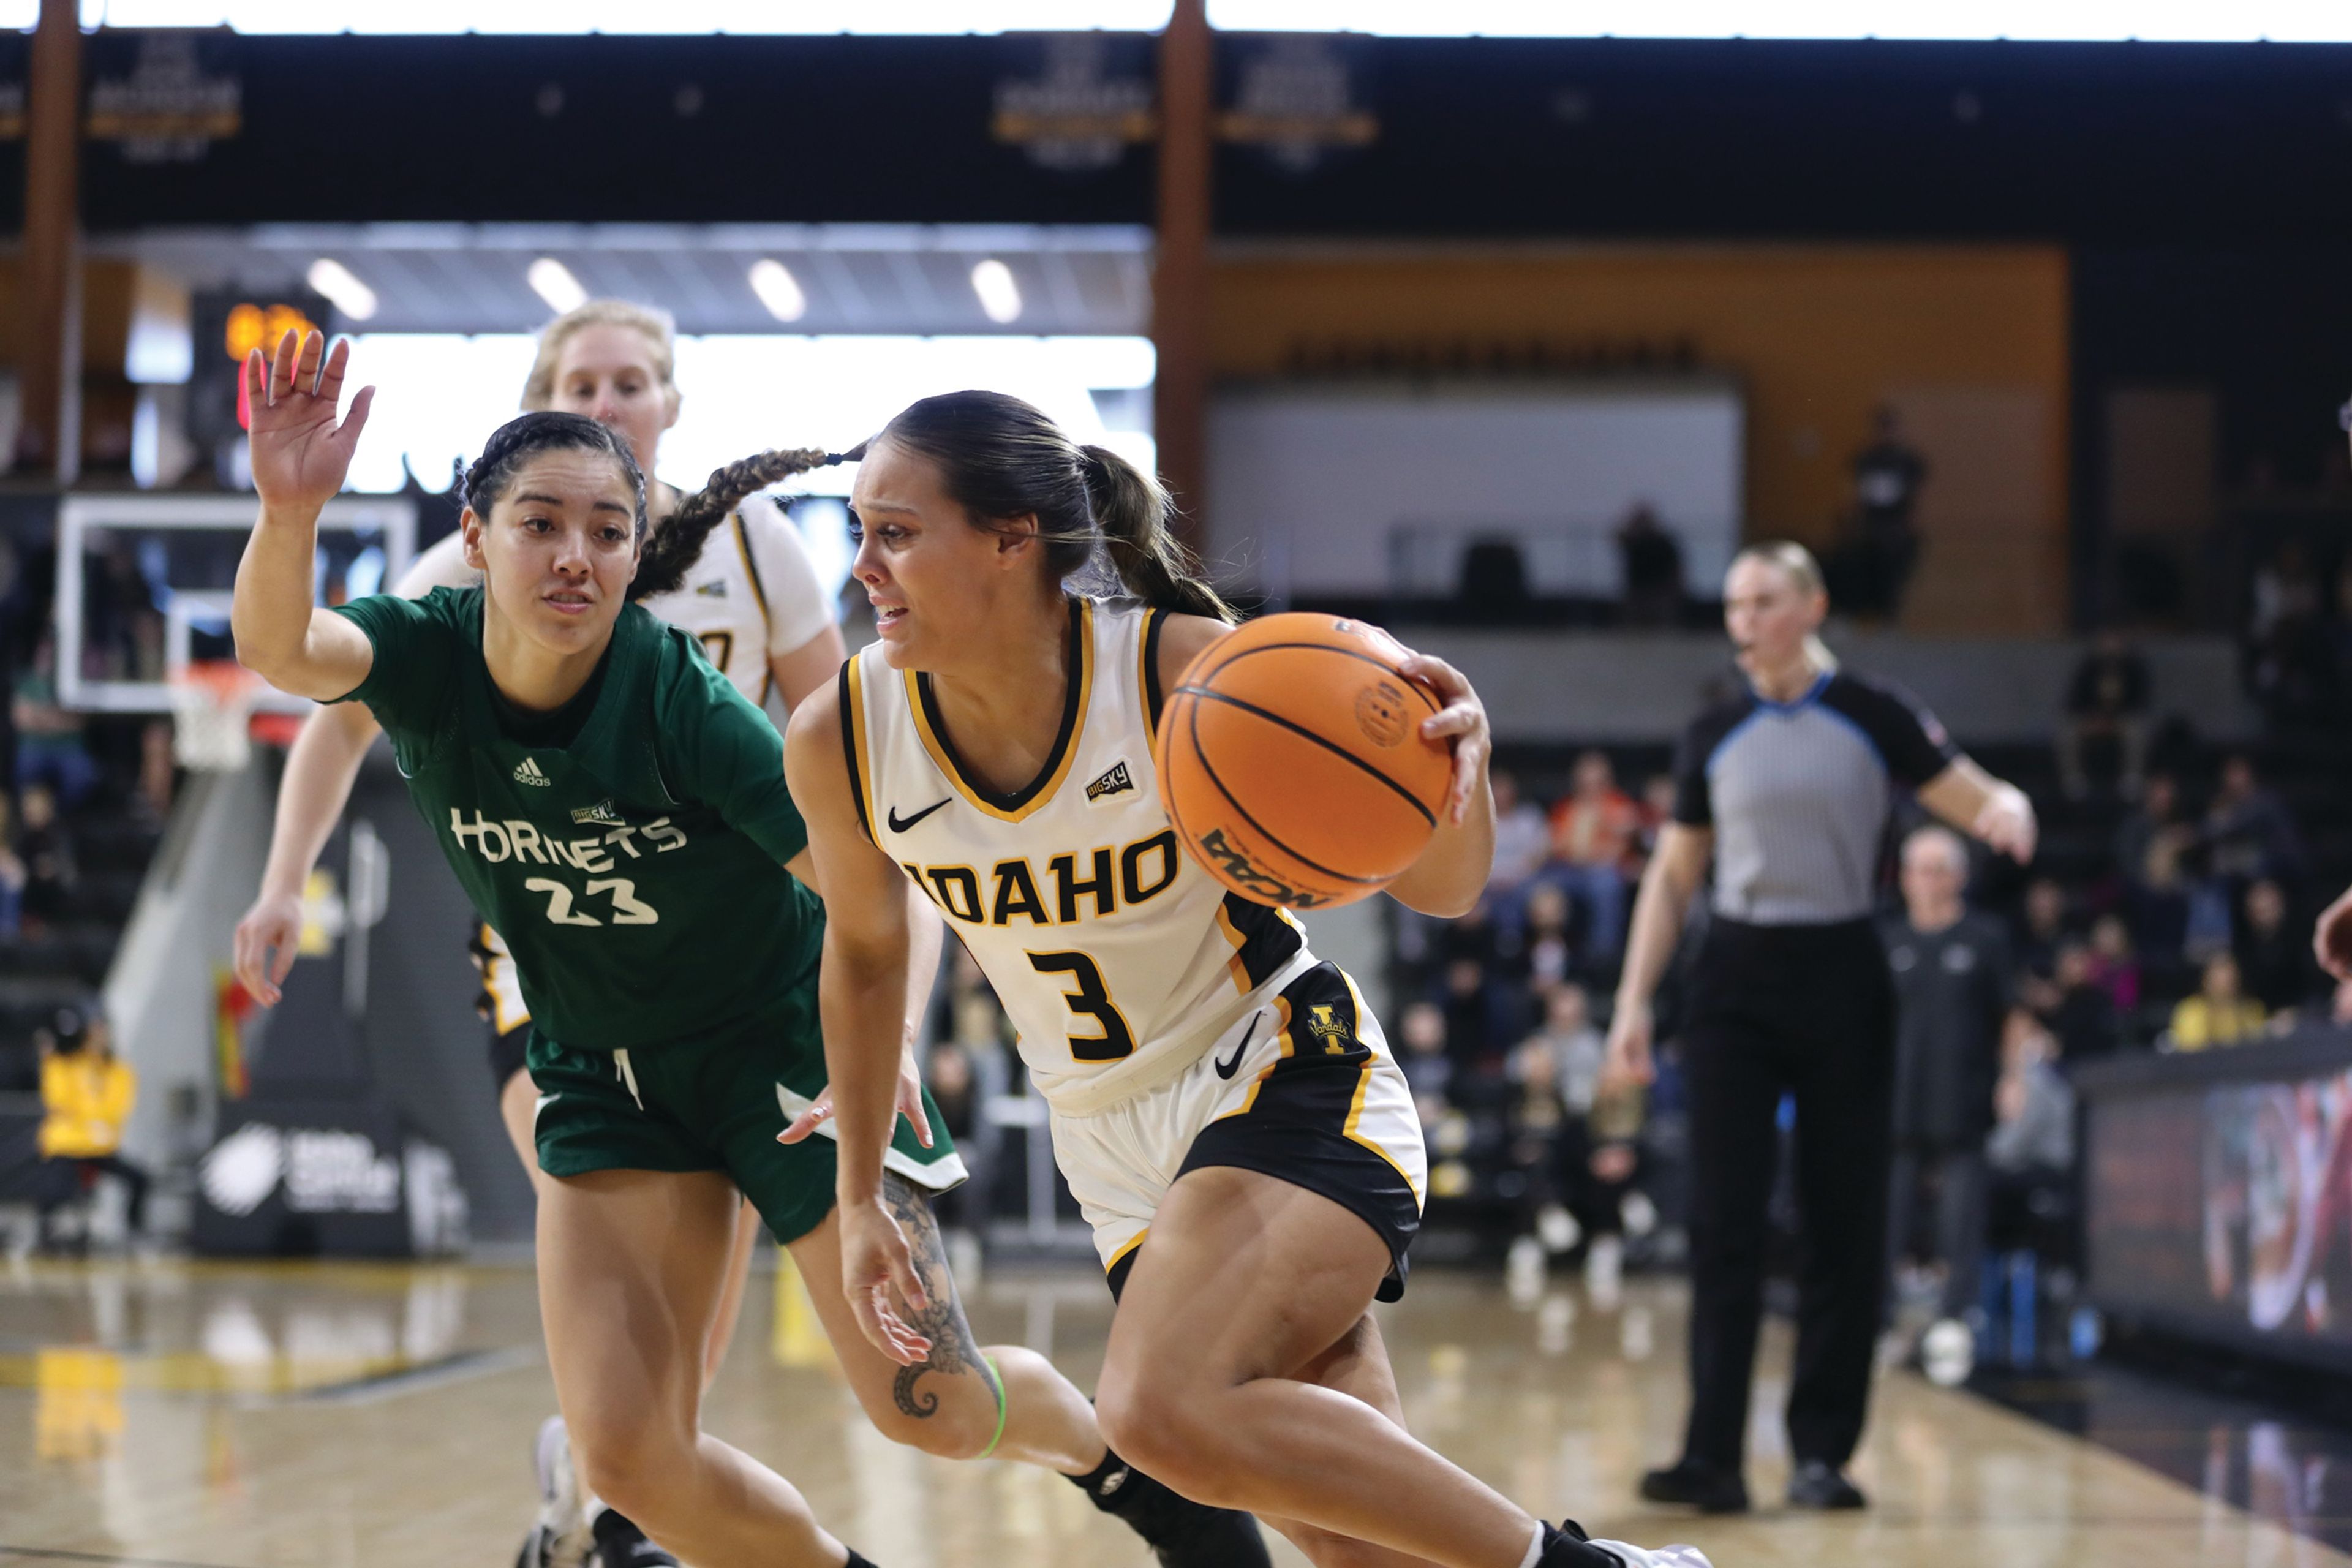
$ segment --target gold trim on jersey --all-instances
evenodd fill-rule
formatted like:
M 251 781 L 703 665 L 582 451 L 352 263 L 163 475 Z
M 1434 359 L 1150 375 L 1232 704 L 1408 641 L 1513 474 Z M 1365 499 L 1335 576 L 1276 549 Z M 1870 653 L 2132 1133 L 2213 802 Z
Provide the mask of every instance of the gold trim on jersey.
M 1344 1136 L 1376 1153 L 1394 1169 L 1418 1200 L 1425 1205 L 1427 1195 L 1396 1159 L 1376 1141 L 1360 1133 L 1359 1127 L 1379 1056 L 1368 1041 L 1361 1040 L 1360 1021 L 1369 1012 L 1352 977 L 1342 969 L 1339 973 L 1347 985 L 1356 1011 L 1358 1026 L 1354 1035 L 1366 1047 L 1366 1056 L 1343 1130 Z
M 1252 989 L 1243 954 L 1247 940 L 1233 923 L 1224 901 L 1221 899 L 1215 908 L 1215 920 L 1219 929 L 1234 951 L 1227 962 L 1228 970 L 1239 994 L 1246 997 Z
M 871 809 L 874 803 L 874 774 L 870 758 L 866 707 L 863 692 L 861 656 L 851 656 L 843 666 L 845 687 L 843 698 L 853 752 L 849 760 L 858 807 L 869 840 L 878 844 L 877 831 L 884 820 Z
M 763 706 L 773 685 L 773 665 L 769 645 L 772 638 L 772 618 L 762 580 L 755 563 L 748 542 L 748 525 L 740 510 L 730 515 L 740 555 L 761 614 L 764 634 L 761 639 L 762 682 L 759 704 Z
M 510 1017 L 506 1011 L 504 993 L 498 981 L 497 967 L 501 961 L 511 967 L 513 961 L 510 955 L 502 951 L 502 942 L 488 922 L 480 922 L 476 952 L 479 982 L 490 1009 L 492 1026 L 496 1034 L 502 1036 L 530 1024 L 532 1018 L 526 1005 L 518 1016 Z
M 1106 1274 L 1115 1271 L 1120 1264 L 1133 1255 L 1148 1237 L 1150 1226 L 1146 1226 L 1143 1229 L 1118 1248 L 1103 1265 Z
M 919 671 L 903 671 L 905 695 L 916 732 L 943 778 L 970 804 L 992 818 L 1018 824 L 1052 801 L 1069 773 L 1081 746 L 1090 700 L 1095 661 L 1092 604 L 1084 598 L 1073 598 L 1073 657 L 1076 661 L 1076 678 L 1057 734 L 1055 749 L 1040 775 L 1023 790 L 995 796 L 999 800 L 1019 800 L 1017 806 L 1000 805 L 987 797 L 997 793 L 967 779 L 945 734 L 933 724 L 927 684 Z

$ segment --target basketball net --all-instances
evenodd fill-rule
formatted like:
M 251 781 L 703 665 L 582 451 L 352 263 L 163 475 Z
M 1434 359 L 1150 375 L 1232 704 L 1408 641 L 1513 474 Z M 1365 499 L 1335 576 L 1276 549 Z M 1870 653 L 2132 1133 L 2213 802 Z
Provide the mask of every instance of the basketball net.
M 193 662 L 172 678 L 174 757 L 178 764 L 192 771 L 234 773 L 247 767 L 251 753 L 249 723 L 264 684 L 259 678 L 230 659 Z

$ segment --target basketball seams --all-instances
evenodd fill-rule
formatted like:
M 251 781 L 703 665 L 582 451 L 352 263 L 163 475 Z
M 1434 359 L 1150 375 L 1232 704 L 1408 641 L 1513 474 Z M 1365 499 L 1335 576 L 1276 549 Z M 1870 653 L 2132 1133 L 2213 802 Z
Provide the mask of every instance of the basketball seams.
M 1369 663 L 1398 678 L 1412 693 L 1421 698 L 1432 715 L 1443 711 L 1442 706 L 1421 682 L 1397 669 L 1393 664 L 1362 651 L 1332 643 L 1286 641 L 1253 644 L 1232 651 L 1212 668 L 1199 670 L 1200 662 L 1221 652 L 1222 644 L 1213 644 L 1184 674 L 1180 690 L 1199 689 L 1234 664 L 1256 654 L 1285 650 L 1308 650 L 1324 652 Z
M 1265 827 L 1223 781 L 1210 759 L 1198 733 L 1198 717 L 1201 697 L 1216 695 L 1181 687 L 1174 698 L 1192 696 L 1194 700 L 1186 713 L 1186 730 L 1193 755 L 1206 780 L 1232 806 L 1244 821 L 1270 845 L 1298 864 L 1335 881 L 1376 890 L 1395 879 L 1392 875 L 1368 877 L 1351 875 L 1323 865 L 1295 850 L 1284 840 Z
M 1191 695 L 1196 701 L 1210 700 L 1241 710 L 1295 734 L 1339 757 L 1376 779 L 1405 800 L 1432 828 L 1435 826 L 1435 814 L 1407 788 L 1366 760 L 1299 723 L 1245 700 L 1215 690 L 1190 686 L 1180 688 L 1180 695 Z

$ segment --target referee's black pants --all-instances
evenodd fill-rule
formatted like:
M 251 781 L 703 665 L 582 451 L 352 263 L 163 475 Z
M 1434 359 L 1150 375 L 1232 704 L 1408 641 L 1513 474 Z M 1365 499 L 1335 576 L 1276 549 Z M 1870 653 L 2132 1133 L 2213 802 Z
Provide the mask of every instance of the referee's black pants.
M 1895 1001 L 1885 951 L 1869 921 L 1789 927 L 1748 925 L 1717 918 L 1705 940 L 1694 976 L 1692 1016 L 1682 1040 L 1690 1106 L 1692 1163 L 1690 1372 L 1694 1392 L 1685 1447 L 1686 1459 L 1729 1471 L 1741 1468 L 1767 1264 L 1768 1209 L 1779 1162 L 1778 1108 L 1785 1092 L 1795 1096 L 1795 1178 L 1801 1221 L 1796 1352 L 1786 1418 L 1792 1458 L 1844 1467 L 1864 1429 L 1881 1308 L 1890 1173 Z

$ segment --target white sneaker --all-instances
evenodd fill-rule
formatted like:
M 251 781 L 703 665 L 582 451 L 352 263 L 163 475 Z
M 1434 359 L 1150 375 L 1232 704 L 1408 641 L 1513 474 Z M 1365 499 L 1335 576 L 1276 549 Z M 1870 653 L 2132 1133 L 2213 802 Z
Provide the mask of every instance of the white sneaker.
M 1931 1382 L 1947 1388 L 1965 1384 L 1973 1370 L 1977 1337 L 1966 1323 L 1956 1318 L 1943 1318 L 1932 1324 L 1920 1340 L 1920 1357 L 1923 1370 Z
M 1584 1265 L 1584 1276 L 1587 1291 L 1593 1299 L 1596 1305 L 1607 1310 L 1613 1307 L 1619 1296 L 1622 1265 L 1622 1241 L 1615 1235 L 1604 1234 L 1594 1237 L 1587 1253 Z
M 1582 1235 L 1582 1227 L 1564 1206 L 1548 1204 L 1539 1209 L 1536 1217 L 1536 1233 L 1547 1251 L 1554 1255 L 1563 1254 L 1573 1249 Z
M 1673 1544 L 1657 1548 L 1643 1548 L 1619 1542 L 1594 1538 L 1588 1542 L 1591 1546 L 1617 1557 L 1624 1568 L 1712 1568 L 1711 1561 L 1700 1548 L 1685 1544 Z
M 517 1568 L 581 1568 L 590 1543 L 585 1498 L 581 1491 L 569 1445 L 568 1431 L 560 1415 L 548 1417 L 540 1429 L 534 1447 L 534 1467 L 541 1500 L 539 1517 L 518 1554 Z
M 1545 1277 L 1547 1253 L 1541 1242 L 1532 1236 L 1522 1236 L 1513 1242 L 1506 1258 L 1506 1286 L 1507 1298 L 1517 1305 L 1531 1304 L 1541 1293 Z

